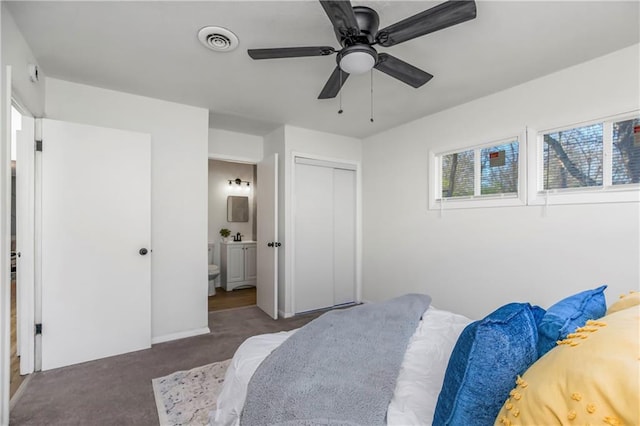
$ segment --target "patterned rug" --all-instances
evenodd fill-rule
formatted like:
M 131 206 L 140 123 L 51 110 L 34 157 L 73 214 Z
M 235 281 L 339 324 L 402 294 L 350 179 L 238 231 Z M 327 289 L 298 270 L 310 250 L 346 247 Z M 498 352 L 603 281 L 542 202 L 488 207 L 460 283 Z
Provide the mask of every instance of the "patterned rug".
M 191 425 L 208 425 L 209 412 L 215 408 L 217 397 L 222 387 L 226 371 L 231 359 L 195 368 L 187 371 L 179 371 L 163 377 L 153 379 L 152 383 L 161 426 Z

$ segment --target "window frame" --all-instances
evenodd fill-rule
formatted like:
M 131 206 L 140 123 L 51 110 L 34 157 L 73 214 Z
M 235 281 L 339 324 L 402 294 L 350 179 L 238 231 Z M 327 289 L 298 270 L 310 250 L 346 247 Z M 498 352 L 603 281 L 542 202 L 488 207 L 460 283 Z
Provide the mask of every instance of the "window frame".
M 430 181 L 428 195 L 429 199 L 428 206 L 430 210 L 497 207 L 516 206 L 526 205 L 526 194 L 527 134 L 526 130 L 521 132 L 514 132 L 510 137 L 503 137 L 479 144 L 462 145 L 455 149 L 429 150 Z M 481 165 L 480 156 L 482 149 L 498 146 L 514 141 L 518 141 L 518 176 L 517 191 L 513 193 L 492 194 L 464 196 L 447 198 L 442 198 L 442 157 L 451 154 L 474 150 L 474 192 L 479 194 L 481 190 Z
M 635 111 L 614 115 L 603 118 L 546 129 L 539 131 L 528 129 L 528 140 L 535 142 L 529 144 L 528 154 L 527 193 L 527 204 L 532 205 L 567 204 L 590 204 L 620 202 L 640 202 L 640 183 L 612 185 L 613 129 L 613 123 L 637 118 L 640 114 L 639 109 Z M 544 151 L 544 135 L 551 133 L 587 126 L 596 124 L 603 124 L 603 185 L 586 187 L 572 188 L 544 189 Z

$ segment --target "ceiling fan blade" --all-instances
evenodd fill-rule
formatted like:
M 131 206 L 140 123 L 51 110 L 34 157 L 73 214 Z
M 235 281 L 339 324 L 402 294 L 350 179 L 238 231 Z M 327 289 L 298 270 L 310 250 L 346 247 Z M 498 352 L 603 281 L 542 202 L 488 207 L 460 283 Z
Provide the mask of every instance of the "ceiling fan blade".
M 340 41 L 345 37 L 358 35 L 361 32 L 354 12 L 351 4 L 349 0 L 320 0 L 320 2 L 331 22 L 332 22 L 337 39 Z
M 349 74 L 341 70 L 339 66 L 337 66 L 332 73 L 322 90 L 317 99 L 328 99 L 336 97 L 342 87 L 349 76 Z
M 434 77 L 432 75 L 395 57 L 385 53 L 380 53 L 378 56 L 378 62 L 374 68 L 399 80 L 415 88 L 418 88 Z
M 328 46 L 317 46 L 313 47 L 301 47 L 279 48 L 255 49 L 250 49 L 247 51 L 250 57 L 256 60 L 263 59 L 288 58 L 297 57 L 320 56 L 326 56 L 335 53 L 335 48 Z
M 472 0 L 450 0 L 387 27 L 379 31 L 377 35 L 377 40 L 379 44 L 385 47 L 389 47 L 463 22 L 476 18 L 476 3 Z

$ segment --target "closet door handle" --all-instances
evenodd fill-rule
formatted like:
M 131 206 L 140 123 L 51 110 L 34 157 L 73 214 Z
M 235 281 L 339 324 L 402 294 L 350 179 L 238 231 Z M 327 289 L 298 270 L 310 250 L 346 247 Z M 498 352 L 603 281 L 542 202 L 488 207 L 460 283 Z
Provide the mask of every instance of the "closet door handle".
M 267 246 L 270 247 L 274 247 L 275 242 L 274 244 L 274 242 L 271 242 L 267 243 Z

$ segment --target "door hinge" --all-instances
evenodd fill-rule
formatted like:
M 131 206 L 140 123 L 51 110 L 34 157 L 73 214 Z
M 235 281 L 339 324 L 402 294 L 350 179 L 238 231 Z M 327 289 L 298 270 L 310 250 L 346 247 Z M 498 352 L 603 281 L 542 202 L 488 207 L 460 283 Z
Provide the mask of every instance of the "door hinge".
M 41 335 L 42 333 L 42 324 L 40 323 L 36 324 L 35 325 L 35 334 L 37 335 Z
M 41 152 L 43 151 L 42 140 L 36 140 L 36 151 Z

